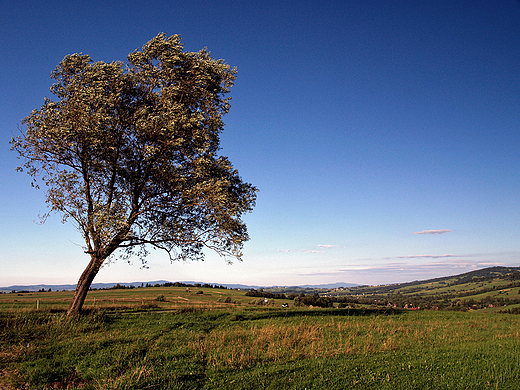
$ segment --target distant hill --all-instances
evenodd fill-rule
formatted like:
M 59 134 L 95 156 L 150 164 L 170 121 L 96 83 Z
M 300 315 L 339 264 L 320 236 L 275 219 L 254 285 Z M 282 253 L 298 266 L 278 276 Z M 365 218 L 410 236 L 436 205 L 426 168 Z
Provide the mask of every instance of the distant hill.
M 446 284 L 455 285 L 493 278 L 502 277 L 504 278 L 513 273 L 520 273 L 520 267 L 490 267 L 457 275 L 417 281 L 377 286 L 363 286 L 356 284 L 342 282 L 326 284 L 307 285 L 295 286 L 260 286 L 256 285 L 208 283 L 204 282 L 187 281 L 179 282 L 186 284 L 210 284 L 214 286 L 224 286 L 228 288 L 248 290 L 261 288 L 266 289 L 286 290 L 297 289 L 334 289 L 342 287 L 347 288 L 352 292 L 359 293 L 391 293 L 399 290 L 415 288 L 420 289 L 422 285 L 434 284 Z M 0 291 L 5 292 L 35 291 L 44 290 L 60 291 L 64 290 L 69 291 L 76 289 L 76 284 L 49 285 L 43 284 L 36 285 L 14 285 L 6 287 L 0 287 Z M 162 285 L 166 283 L 173 283 L 165 280 L 159 280 L 157 281 L 122 283 L 93 283 L 91 288 L 98 289 L 103 289 L 110 288 L 118 284 L 120 285 L 138 287 L 149 285 Z
M 358 293 L 381 293 L 386 294 L 405 291 L 408 292 L 418 292 L 422 289 L 434 284 L 438 286 L 443 285 L 450 285 L 452 286 L 484 280 L 496 278 L 506 279 L 512 274 L 520 276 L 520 267 L 504 267 L 496 266 L 468 272 L 462 274 L 417 281 L 375 286 L 359 286 L 351 288 L 351 292 Z
M 35 285 L 13 285 L 5 287 L 0 287 L 0 291 L 7 292 L 34 291 L 47 290 L 58 291 L 71 291 L 75 290 L 76 284 L 47 285 L 48 284 L 37 284 Z M 176 283 L 164 280 L 158 280 L 156 281 L 121 283 L 93 283 L 91 288 L 96 289 L 106 289 L 118 285 L 138 287 L 149 285 L 162 285 L 166 283 Z M 199 284 L 203 285 L 208 284 L 215 286 L 224 286 L 228 288 L 235 289 L 249 290 L 250 289 L 268 289 L 274 287 L 253 285 L 217 283 L 211 283 L 191 281 L 182 281 L 181 283 L 194 285 Z M 305 288 L 328 289 L 342 287 L 354 287 L 360 285 L 340 282 L 342 283 L 296 286 L 292 286 L 295 288 Z
M 406 284 L 409 285 L 429 283 L 447 281 L 453 280 L 453 282 L 463 283 L 472 281 L 477 278 L 483 279 L 487 278 L 500 277 L 506 276 L 512 273 L 520 271 L 520 267 L 507 267 L 495 266 L 469 272 L 453 276 L 441 277 L 422 281 L 418 281 L 402 284 L 400 285 L 402 286 Z
M 297 287 L 308 288 L 329 289 L 345 287 L 343 288 L 349 288 L 359 286 L 359 284 L 355 284 L 342 282 L 338 282 L 338 283 L 325 284 L 311 285 L 307 285 L 299 286 Z
M 0 287 L 0 291 L 5 292 L 10 292 L 14 291 L 18 292 L 23 291 L 38 291 L 42 290 L 48 291 L 49 289 L 53 291 L 71 291 L 75 290 L 76 284 L 46 285 L 48 284 L 37 284 L 35 285 L 13 285 L 5 287 Z M 162 285 L 166 283 L 176 283 L 163 280 L 159 280 L 155 281 L 138 282 L 124 283 L 93 283 L 91 287 L 93 289 L 107 289 L 117 285 L 139 287 L 149 285 L 153 286 L 158 285 Z M 214 286 L 218 286 L 222 285 L 228 288 L 241 289 L 262 288 L 262 286 L 252 286 L 240 284 L 226 284 L 212 283 L 189 281 L 184 281 L 179 283 L 195 285 L 196 284 L 210 284 Z
M 382 305 L 396 308 L 417 310 L 422 309 L 465 311 L 470 310 L 489 310 L 515 314 L 520 312 L 520 267 L 491 267 L 469 272 L 458 275 L 405 283 L 374 286 L 361 286 L 344 289 L 330 290 L 323 294 L 334 298 L 339 304 L 346 305 L 360 304 L 365 305 Z
M 14 285 L 6 287 L 0 287 L 0 291 L 9 291 L 7 292 L 16 291 L 36 291 L 43 290 L 47 291 L 50 289 L 53 291 L 72 291 L 76 289 L 76 284 L 46 285 L 48 284 L 39 284 L 35 285 Z M 93 283 L 91 287 L 92 288 L 100 289 L 109 288 L 119 284 L 127 286 L 132 286 L 136 287 L 141 286 L 142 282 L 135 282 L 131 283 Z M 162 284 L 167 282 L 165 281 L 154 281 L 152 282 L 144 282 L 144 286 L 146 283 L 157 284 L 155 283 Z

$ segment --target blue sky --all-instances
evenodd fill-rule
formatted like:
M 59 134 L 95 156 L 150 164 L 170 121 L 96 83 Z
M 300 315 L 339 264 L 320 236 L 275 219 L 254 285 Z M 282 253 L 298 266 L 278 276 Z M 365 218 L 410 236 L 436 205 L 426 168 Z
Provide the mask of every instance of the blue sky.
M 186 51 L 197 51 L 205 47 L 215 56 L 238 68 L 238 77 L 231 91 L 232 105 L 222 137 L 222 154 L 228 156 L 245 180 L 260 188 L 256 209 L 245 217 L 251 238 L 244 249 L 244 261 L 229 266 L 215 254 L 208 253 L 205 262 L 171 263 L 163 252 L 151 252 L 148 269 L 140 269 L 137 258 L 131 266 L 122 261 L 106 265 L 96 277 L 96 282 L 125 282 L 158 280 L 275 285 L 316 284 L 338 282 L 369 284 L 395 283 L 455 274 L 494 265 L 520 266 L 520 2 L 514 0 L 486 1 L 234 1 L 218 2 L 198 1 L 22 1 L 3 4 L 0 16 L 0 146 L 0 285 L 43 283 L 75 283 L 89 260 L 81 248 L 81 235 L 54 215 L 43 225 L 36 224 L 38 214 L 46 212 L 43 192 L 31 189 L 29 176 L 14 171 L 19 162 L 7 142 L 19 131 L 21 119 L 43 104 L 44 97 L 52 98 L 50 73 L 66 54 L 84 52 L 96 60 L 121 60 L 160 32 L 181 35 Z

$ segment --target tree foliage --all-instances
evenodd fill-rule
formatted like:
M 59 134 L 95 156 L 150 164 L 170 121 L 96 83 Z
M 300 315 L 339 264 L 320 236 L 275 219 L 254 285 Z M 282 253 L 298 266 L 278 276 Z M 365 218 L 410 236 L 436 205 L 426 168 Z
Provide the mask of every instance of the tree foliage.
M 305 295 L 304 293 L 300 293 L 300 295 L 294 298 L 294 306 L 305 306 L 322 307 L 324 308 L 329 307 L 333 307 L 333 298 L 320 296 L 316 293 L 312 295 Z
M 184 52 L 180 37 L 160 34 L 128 56 L 128 63 L 93 61 L 88 55 L 76 54 L 66 56 L 50 76 L 56 81 L 51 90 L 58 100 L 45 99 L 44 105 L 23 120 L 26 131 L 12 141 L 12 146 L 25 160 L 24 167 L 33 178 L 36 186 L 42 183 L 47 187 L 46 200 L 51 212 L 60 212 L 65 220 L 72 220 L 84 237 L 85 249 L 91 260 L 78 285 L 90 284 L 102 265 L 119 247 L 125 255 L 137 254 L 144 261 L 149 246 L 165 250 L 172 260 L 202 259 L 204 247 L 211 248 L 227 259 L 241 258 L 243 244 L 248 238 L 246 227 L 241 218 L 244 213 L 251 211 L 256 199 L 256 188 L 242 180 L 227 158 L 218 155 L 220 134 L 224 126 L 222 117 L 230 108 L 228 93 L 237 72 L 221 60 L 214 60 L 207 51 Z

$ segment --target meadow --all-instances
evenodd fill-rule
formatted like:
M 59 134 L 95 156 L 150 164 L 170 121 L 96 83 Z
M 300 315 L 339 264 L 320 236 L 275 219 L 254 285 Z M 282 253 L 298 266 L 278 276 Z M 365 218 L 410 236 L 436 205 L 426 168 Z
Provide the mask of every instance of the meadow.
M 244 291 L 202 288 L 163 287 L 91 291 L 87 298 L 85 315 L 69 318 L 64 312 L 73 292 L 49 292 L 0 294 L 0 389 L 517 389 L 520 378 L 520 316 L 483 310 L 463 312 L 420 310 L 393 310 L 379 307 L 333 308 L 295 308 L 289 300 L 261 300 L 246 296 Z M 282 308 L 281 303 L 289 303 L 289 308 Z

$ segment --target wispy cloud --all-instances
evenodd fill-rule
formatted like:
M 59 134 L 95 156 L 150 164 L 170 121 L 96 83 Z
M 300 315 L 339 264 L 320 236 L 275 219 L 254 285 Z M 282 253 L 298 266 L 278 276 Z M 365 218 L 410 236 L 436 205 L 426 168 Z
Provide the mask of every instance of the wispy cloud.
M 312 253 L 321 253 L 325 252 L 323 250 L 307 249 L 278 249 L 277 252 L 282 253 L 305 253 L 303 254 Z
M 415 280 L 422 280 L 453 275 L 493 266 L 517 266 L 520 258 L 520 252 L 466 253 L 456 255 L 452 254 L 436 255 L 412 255 L 376 258 L 360 258 L 334 263 L 329 262 L 310 264 L 301 262 L 296 268 L 290 267 L 284 270 L 286 275 L 293 277 L 291 284 L 313 284 L 339 282 L 376 285 L 377 284 L 402 283 Z M 280 270 L 276 270 L 278 276 Z
M 413 234 L 429 234 L 433 235 L 438 234 L 442 234 L 452 232 L 451 230 L 447 229 L 440 229 L 436 230 L 426 230 L 418 232 L 414 232 Z
M 277 252 L 282 253 L 305 253 L 303 254 L 310 253 L 323 253 L 327 250 L 337 248 L 341 248 L 341 247 L 337 245 L 324 244 L 320 244 L 316 246 L 318 247 L 317 248 L 295 249 L 278 249 Z
M 317 246 L 319 247 L 318 248 L 332 249 L 333 248 L 340 248 L 340 246 L 336 245 L 329 245 L 321 244 Z
M 408 255 L 402 256 L 390 257 L 384 258 L 387 259 L 395 258 L 398 259 L 406 259 L 425 258 L 435 259 L 442 258 L 465 257 L 467 257 L 467 255 L 460 256 L 458 255 L 449 254 L 446 254 L 442 255 Z
M 499 261 L 495 262 L 481 261 L 474 259 L 462 258 L 466 256 L 457 256 L 454 258 L 442 259 L 422 264 L 415 264 L 407 261 L 383 263 L 379 264 L 365 264 L 359 263 L 330 266 L 303 267 L 298 269 L 298 275 L 308 277 L 327 277 L 329 281 L 336 282 L 342 280 L 355 283 L 380 284 L 395 283 L 453 275 L 470 271 L 491 266 L 502 266 L 509 263 Z M 466 257 L 472 257 L 470 254 Z

